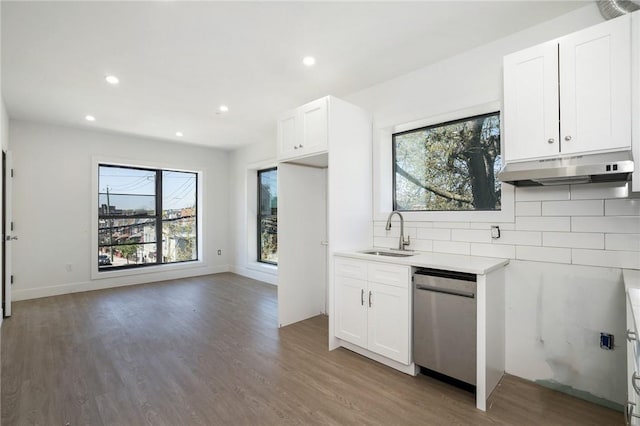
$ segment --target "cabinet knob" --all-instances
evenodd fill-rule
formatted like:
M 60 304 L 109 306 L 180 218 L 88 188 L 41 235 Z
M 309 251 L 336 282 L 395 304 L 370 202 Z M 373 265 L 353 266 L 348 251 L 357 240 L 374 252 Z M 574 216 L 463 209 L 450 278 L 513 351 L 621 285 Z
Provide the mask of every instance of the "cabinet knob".
M 304 146 L 301 144 L 300 143 L 298 147 L 301 148 Z
M 555 142 L 554 138 L 549 138 L 547 142 L 550 144 L 553 144 Z
M 573 138 L 569 135 L 568 135 L 567 136 L 566 135 L 564 139 L 565 141 L 569 141 Z
M 294 146 L 294 149 L 298 149 L 298 146 Z

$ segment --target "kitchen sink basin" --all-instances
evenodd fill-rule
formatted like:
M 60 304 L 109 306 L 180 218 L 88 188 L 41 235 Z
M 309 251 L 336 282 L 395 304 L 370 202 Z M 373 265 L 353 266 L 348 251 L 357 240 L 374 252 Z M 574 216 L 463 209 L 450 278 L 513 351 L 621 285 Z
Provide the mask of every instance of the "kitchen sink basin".
M 415 253 L 406 253 L 396 252 L 384 251 L 370 250 L 366 250 L 368 251 L 363 251 L 360 253 L 379 256 L 398 257 L 409 257 L 415 255 Z

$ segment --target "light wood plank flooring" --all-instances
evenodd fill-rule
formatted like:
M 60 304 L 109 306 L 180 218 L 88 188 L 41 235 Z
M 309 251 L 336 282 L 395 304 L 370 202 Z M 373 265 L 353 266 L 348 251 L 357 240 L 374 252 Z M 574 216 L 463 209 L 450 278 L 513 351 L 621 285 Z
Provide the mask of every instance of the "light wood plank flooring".
M 137 286 L 59 296 L 15 303 L 12 317 L 2 325 L 2 425 L 288 425 L 293 424 L 384 425 L 623 425 L 623 414 L 507 376 L 492 398 L 492 405 L 486 413 L 474 409 L 474 395 L 424 376 L 410 377 L 344 349 L 327 351 L 327 318 L 320 316 L 278 330 L 276 288 L 263 283 L 228 273 Z

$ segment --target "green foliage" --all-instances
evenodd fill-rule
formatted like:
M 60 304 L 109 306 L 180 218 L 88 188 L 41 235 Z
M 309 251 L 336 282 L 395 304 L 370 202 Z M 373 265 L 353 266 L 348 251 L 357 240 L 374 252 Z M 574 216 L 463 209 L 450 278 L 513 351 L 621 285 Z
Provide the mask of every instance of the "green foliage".
M 500 130 L 499 113 L 487 115 L 421 129 L 394 136 L 395 151 L 396 193 L 396 208 L 400 210 L 493 210 L 500 209 L 500 184 L 494 177 L 500 166 Z
M 127 259 L 127 263 L 129 263 L 130 258 L 137 253 L 137 245 L 122 245 L 124 246 L 119 246 L 118 249 L 120 251 L 121 255 Z

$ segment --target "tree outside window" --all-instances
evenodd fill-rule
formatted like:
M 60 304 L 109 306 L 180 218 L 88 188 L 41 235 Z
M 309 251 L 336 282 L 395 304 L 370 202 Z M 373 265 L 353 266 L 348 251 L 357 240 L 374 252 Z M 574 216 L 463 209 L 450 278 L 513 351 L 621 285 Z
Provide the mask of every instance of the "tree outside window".
M 393 155 L 394 177 L 393 181 L 394 199 L 394 210 L 407 211 L 458 211 L 481 210 L 501 210 L 501 184 L 495 177 L 501 166 L 500 143 L 500 112 L 495 112 L 393 134 Z

